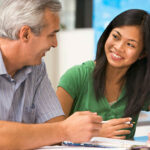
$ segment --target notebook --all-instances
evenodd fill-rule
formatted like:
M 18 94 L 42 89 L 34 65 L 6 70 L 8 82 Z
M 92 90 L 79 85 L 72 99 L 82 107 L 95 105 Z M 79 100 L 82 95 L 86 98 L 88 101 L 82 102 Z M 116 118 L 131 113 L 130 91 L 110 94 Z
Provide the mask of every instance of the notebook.
M 109 138 L 97 137 L 95 137 L 90 140 L 92 141 L 81 143 L 73 143 L 69 141 L 65 141 L 64 140 L 63 145 L 72 146 L 78 146 L 89 147 L 93 147 L 108 148 L 124 148 L 126 150 L 130 149 L 130 147 L 134 145 L 145 146 L 146 144 L 145 142 L 141 142 L 126 140 L 121 140 Z

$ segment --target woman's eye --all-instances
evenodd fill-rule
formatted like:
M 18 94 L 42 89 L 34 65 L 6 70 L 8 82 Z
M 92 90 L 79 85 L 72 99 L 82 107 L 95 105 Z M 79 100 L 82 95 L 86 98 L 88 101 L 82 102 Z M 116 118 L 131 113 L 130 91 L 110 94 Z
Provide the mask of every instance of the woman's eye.
M 127 43 L 127 45 L 133 48 L 135 48 L 135 46 L 133 44 L 129 43 Z
M 113 34 L 113 36 L 115 39 L 119 39 L 119 37 L 117 35 Z

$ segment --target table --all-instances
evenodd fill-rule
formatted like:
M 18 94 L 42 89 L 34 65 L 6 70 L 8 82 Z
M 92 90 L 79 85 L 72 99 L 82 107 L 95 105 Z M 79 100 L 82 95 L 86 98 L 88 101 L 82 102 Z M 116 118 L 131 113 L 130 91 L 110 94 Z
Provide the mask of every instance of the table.
M 101 148 L 87 147 L 77 147 L 63 146 L 45 146 L 47 147 L 43 147 L 35 150 L 128 150 L 125 148 Z

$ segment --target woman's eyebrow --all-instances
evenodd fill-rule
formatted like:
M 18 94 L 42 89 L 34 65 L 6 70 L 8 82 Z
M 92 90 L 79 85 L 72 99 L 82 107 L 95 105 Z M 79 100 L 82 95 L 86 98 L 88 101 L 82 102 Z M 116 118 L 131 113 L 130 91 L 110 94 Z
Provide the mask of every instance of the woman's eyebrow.
M 121 36 L 120 32 L 116 30 L 113 30 L 120 36 Z
M 127 39 L 130 41 L 138 43 L 136 40 L 132 39 Z M 116 30 L 113 30 L 120 36 L 121 36 L 120 32 Z

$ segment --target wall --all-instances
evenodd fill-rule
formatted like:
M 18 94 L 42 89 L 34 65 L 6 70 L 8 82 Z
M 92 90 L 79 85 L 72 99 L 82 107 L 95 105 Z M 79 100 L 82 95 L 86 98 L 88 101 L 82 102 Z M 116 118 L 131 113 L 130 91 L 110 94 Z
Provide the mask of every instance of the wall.
M 55 90 L 58 83 L 60 77 L 66 70 L 74 65 L 76 65 L 88 60 L 93 59 L 94 59 L 93 51 L 94 49 L 94 33 L 93 29 L 89 28 L 90 29 L 85 28 L 87 29 L 80 29 L 64 31 L 59 32 L 57 36 L 58 38 L 58 47 L 54 49 L 51 50 L 44 59 L 45 59 L 46 64 L 49 77 L 50 78 L 54 88 Z

